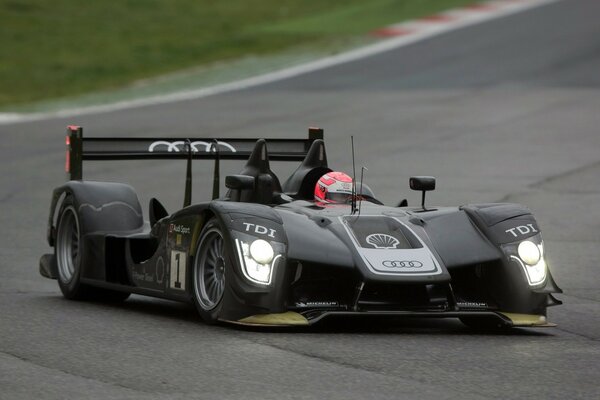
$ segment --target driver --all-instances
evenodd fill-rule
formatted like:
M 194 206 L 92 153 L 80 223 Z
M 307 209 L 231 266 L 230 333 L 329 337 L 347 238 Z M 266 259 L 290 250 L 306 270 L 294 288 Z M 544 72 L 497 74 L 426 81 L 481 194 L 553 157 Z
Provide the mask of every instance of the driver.
M 332 171 L 325 174 L 319 179 L 315 187 L 314 196 L 315 200 L 325 203 L 339 203 L 344 204 L 350 202 L 352 197 L 352 178 L 343 172 Z

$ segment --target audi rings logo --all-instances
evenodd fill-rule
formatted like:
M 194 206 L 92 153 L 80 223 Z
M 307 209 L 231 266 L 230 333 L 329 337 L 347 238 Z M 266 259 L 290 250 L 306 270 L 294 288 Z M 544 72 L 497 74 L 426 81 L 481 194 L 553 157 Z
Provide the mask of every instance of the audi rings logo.
M 171 142 L 167 141 L 155 141 L 148 146 L 148 151 L 152 152 L 161 150 L 166 149 L 167 152 L 180 152 L 185 151 L 185 141 L 175 141 Z M 208 153 L 214 151 L 214 142 L 198 141 L 192 141 L 190 145 L 192 152 L 196 152 L 203 151 Z M 232 152 L 236 152 L 236 150 L 233 146 L 226 142 L 221 141 L 217 141 L 217 144 L 221 147 L 227 149 Z
M 389 268 L 419 268 L 423 267 L 423 263 L 419 261 L 406 261 L 390 260 L 386 260 L 382 262 L 382 265 Z

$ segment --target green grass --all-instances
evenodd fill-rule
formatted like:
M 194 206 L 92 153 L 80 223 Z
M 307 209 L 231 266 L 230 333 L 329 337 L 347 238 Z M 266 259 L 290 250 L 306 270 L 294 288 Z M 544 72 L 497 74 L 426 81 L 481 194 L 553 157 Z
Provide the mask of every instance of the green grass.
M 184 69 L 251 56 L 261 56 L 295 48 L 320 47 L 332 42 L 348 40 L 388 24 L 429 14 L 445 9 L 471 3 L 475 0 L 105 0 L 91 1 L 69 0 L 0 0 L 0 107 L 5 108 L 46 100 L 120 88 L 137 81 Z

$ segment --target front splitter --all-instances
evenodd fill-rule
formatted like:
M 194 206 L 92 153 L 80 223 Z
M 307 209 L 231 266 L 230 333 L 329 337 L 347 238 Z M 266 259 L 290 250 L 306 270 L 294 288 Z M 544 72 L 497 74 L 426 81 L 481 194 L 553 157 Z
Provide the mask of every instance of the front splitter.
M 348 311 L 309 310 L 301 312 L 289 311 L 284 313 L 252 315 L 236 321 L 223 320 L 226 322 L 246 326 L 285 327 L 314 325 L 330 317 L 343 318 L 371 317 L 408 318 L 460 318 L 464 317 L 477 318 L 496 318 L 500 326 L 509 327 L 554 327 L 556 324 L 548 323 L 545 316 L 541 315 L 512 313 L 499 311 Z

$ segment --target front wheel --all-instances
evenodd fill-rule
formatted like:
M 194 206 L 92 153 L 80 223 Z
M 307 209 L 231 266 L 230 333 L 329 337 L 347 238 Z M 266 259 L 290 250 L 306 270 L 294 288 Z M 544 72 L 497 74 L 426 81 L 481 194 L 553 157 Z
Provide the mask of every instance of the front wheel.
M 205 322 L 209 323 L 213 323 L 218 320 L 227 283 L 225 276 L 225 272 L 228 267 L 228 258 L 226 252 L 225 240 L 222 228 L 215 218 L 207 222 L 203 229 L 198 243 L 193 265 L 193 290 L 194 302 L 199 313 Z

